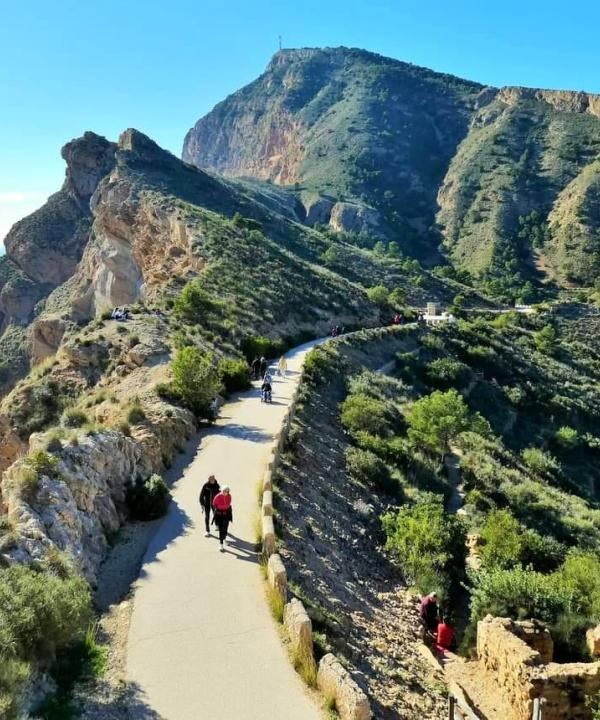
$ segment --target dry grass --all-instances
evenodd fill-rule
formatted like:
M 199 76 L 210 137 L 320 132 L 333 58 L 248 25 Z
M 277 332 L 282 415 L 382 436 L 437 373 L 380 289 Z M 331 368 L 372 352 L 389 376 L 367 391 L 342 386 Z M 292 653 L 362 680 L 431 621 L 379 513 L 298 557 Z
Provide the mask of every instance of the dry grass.
M 270 611 L 274 619 L 279 623 L 283 623 L 284 609 L 285 604 L 282 596 L 277 589 L 274 588 L 267 584 L 266 594 Z
M 307 685 L 312 688 L 316 688 L 317 682 L 317 666 L 313 655 L 303 650 L 299 649 L 293 653 L 292 659 L 294 667 L 298 673 Z

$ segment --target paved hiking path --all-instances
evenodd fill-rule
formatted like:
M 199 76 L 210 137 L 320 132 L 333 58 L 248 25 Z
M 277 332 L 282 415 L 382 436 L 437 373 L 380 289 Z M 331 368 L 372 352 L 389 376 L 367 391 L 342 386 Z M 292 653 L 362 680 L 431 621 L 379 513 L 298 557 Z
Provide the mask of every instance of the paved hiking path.
M 194 457 L 173 486 L 173 500 L 168 513 L 148 547 L 135 592 L 127 652 L 127 675 L 140 701 L 132 709 L 133 719 L 160 718 L 167 720 L 263 720 L 268 717 L 284 720 L 317 720 L 323 716 L 290 663 L 267 604 L 255 546 L 255 521 L 258 514 L 257 484 L 264 473 L 274 434 L 278 431 L 296 385 L 304 358 L 313 342 L 288 353 L 288 379 L 274 378 L 272 405 L 261 404 L 257 387 L 224 404 L 217 424 L 203 435 Z M 221 484 L 231 486 L 234 522 L 230 526 L 231 544 L 220 554 L 214 532 L 211 538 L 204 538 L 204 522 L 198 500 L 200 487 L 212 472 Z

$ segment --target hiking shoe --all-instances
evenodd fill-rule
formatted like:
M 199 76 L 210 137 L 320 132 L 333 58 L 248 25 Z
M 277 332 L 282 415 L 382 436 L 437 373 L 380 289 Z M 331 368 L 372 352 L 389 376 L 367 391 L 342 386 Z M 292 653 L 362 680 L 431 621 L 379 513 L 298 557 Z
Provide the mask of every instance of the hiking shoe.
M 224 552 L 225 550 L 225 549 L 222 543 L 221 542 L 219 550 L 220 552 Z
M 204 535 L 206 537 L 210 537 L 210 532 L 208 531 L 206 531 Z

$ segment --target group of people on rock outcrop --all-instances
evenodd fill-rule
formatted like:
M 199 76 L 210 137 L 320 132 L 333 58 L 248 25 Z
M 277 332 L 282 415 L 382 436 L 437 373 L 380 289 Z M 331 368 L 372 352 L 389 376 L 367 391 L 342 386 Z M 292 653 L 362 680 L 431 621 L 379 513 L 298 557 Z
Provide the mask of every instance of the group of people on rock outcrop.
M 442 654 L 455 648 L 455 633 L 454 629 L 448 620 L 441 612 L 439 607 L 437 593 L 432 592 L 421 598 L 419 607 L 420 617 L 427 637 L 433 641 L 433 646 L 436 651 Z
M 214 475 L 210 475 L 207 481 L 202 487 L 199 497 L 200 505 L 204 514 L 205 524 L 205 537 L 211 537 L 210 527 L 212 523 L 217 527 L 219 540 L 219 550 L 224 553 L 225 550 L 224 543 L 227 537 L 229 525 L 233 521 L 232 502 L 231 492 L 229 486 L 225 486 L 221 489 L 219 483 Z

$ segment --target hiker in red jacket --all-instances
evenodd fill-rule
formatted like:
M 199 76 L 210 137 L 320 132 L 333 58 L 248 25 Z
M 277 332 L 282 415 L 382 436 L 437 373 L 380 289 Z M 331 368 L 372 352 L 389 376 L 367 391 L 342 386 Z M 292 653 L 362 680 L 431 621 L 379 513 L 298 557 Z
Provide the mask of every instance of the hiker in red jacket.
M 442 617 L 437 627 L 435 649 L 442 654 L 447 651 L 452 649 L 454 642 L 455 632 L 453 628 L 446 618 Z
M 224 542 L 227 536 L 229 523 L 232 522 L 232 500 L 229 486 L 224 486 L 222 490 L 215 497 L 212 504 L 214 509 L 214 522 L 217 526 L 219 530 L 220 551 L 224 553 Z

